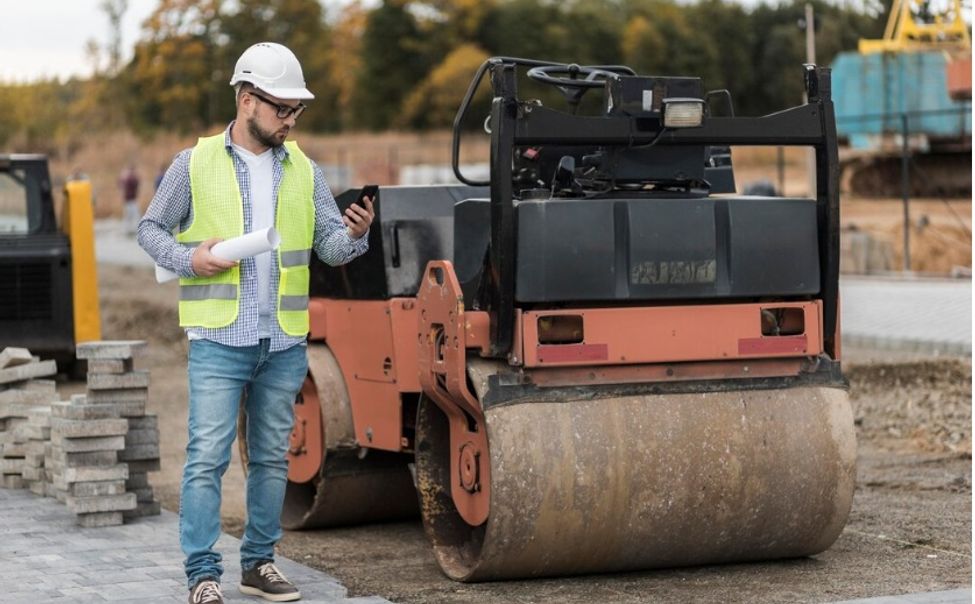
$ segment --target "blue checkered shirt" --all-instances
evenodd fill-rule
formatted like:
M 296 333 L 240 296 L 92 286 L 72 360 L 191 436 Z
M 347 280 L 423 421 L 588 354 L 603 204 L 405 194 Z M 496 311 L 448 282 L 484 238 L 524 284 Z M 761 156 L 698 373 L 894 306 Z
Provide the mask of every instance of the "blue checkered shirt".
M 174 228 L 185 231 L 193 221 L 189 166 L 192 149 L 186 149 L 178 154 L 165 174 L 155 195 L 139 225 L 138 234 L 139 243 L 157 264 L 184 277 L 196 277 L 192 267 L 193 248 L 178 243 L 173 234 Z M 356 240 L 350 237 L 321 169 L 313 161 L 315 225 L 312 247 L 321 260 L 332 266 L 345 264 L 368 250 L 367 234 Z M 229 326 L 215 329 L 196 327 L 186 329 L 190 338 L 201 338 L 230 346 L 250 346 L 259 344 L 257 278 L 254 258 L 240 260 L 240 305 L 237 319 Z M 232 158 L 243 201 L 244 233 L 252 231 L 252 210 L 250 180 L 247 165 L 233 149 L 230 134 L 233 123 L 225 130 L 225 147 Z M 291 160 L 284 145 L 273 148 L 273 198 L 276 211 L 278 193 L 283 173 L 283 163 Z M 274 319 L 270 341 L 270 351 L 283 350 L 305 341 L 305 337 L 297 337 L 286 335 Z M 279 271 L 277 262 L 271 262 L 270 298 L 276 306 Z M 276 317 L 277 309 L 272 308 L 272 317 Z

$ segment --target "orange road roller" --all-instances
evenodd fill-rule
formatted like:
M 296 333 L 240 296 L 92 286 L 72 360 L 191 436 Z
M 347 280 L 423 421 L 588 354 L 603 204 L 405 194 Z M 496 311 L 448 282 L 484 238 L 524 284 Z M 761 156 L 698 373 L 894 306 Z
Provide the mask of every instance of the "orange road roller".
M 495 56 L 478 69 L 454 120 L 453 165 L 458 185 L 379 187 L 368 254 L 337 269 L 313 260 L 308 378 L 297 400 L 283 523 L 289 530 L 420 517 L 444 574 L 460 582 L 507 579 L 809 556 L 831 547 L 846 523 L 854 490 L 855 438 L 852 413 L 840 364 L 838 305 L 839 221 L 837 149 L 829 69 L 806 64 L 801 73 L 809 102 L 764 117 L 735 117 L 727 91 L 704 91 L 700 78 L 642 76 L 625 66 L 585 66 Z M 732 146 L 796 145 L 816 150 L 816 191 L 808 197 L 737 196 L 730 153 Z M 459 163 L 461 136 L 481 82 L 489 82 L 490 179 L 481 182 L 465 176 Z M 355 200 L 357 190 L 339 196 L 340 210 Z

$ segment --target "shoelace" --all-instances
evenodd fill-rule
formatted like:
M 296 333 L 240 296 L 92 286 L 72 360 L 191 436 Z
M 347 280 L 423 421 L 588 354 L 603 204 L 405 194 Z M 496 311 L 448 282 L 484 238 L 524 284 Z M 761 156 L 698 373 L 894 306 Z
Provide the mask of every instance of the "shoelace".
M 261 566 L 258 569 L 260 575 L 268 581 L 272 583 L 287 583 L 288 581 L 278 569 L 271 563 L 267 563 Z
M 194 602 L 201 604 L 205 604 L 207 602 L 218 602 L 222 597 L 219 585 L 213 581 L 204 581 L 199 586 L 194 597 Z

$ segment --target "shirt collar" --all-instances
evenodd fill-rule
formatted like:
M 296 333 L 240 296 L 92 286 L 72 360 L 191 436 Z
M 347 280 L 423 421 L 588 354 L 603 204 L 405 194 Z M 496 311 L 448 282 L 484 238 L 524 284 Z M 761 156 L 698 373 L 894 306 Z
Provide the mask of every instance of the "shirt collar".
M 272 148 L 273 155 L 280 162 L 284 162 L 290 158 L 290 153 L 285 145 L 280 145 Z M 231 130 L 236 122 L 236 119 L 229 124 L 224 133 L 224 141 L 225 147 L 229 153 L 233 153 L 233 142 L 231 138 Z

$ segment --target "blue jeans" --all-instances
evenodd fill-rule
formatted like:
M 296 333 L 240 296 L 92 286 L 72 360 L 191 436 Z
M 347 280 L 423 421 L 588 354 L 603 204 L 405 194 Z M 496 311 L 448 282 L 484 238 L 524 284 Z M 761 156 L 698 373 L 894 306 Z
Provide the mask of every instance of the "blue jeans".
M 297 345 L 283 351 L 269 352 L 269 340 L 263 338 L 257 346 L 232 347 L 205 340 L 191 340 L 189 348 L 189 438 L 180 496 L 180 543 L 186 558 L 184 563 L 189 587 L 206 576 L 219 580 L 223 571 L 221 555 L 213 550 L 220 533 L 221 479 L 230 462 L 232 444 L 236 436 L 238 411 L 242 393 L 246 393 L 247 437 L 249 459 L 246 492 L 247 517 L 240 553 L 242 569 L 251 569 L 260 561 L 274 559 L 274 546 L 281 536 L 280 519 L 287 479 L 287 452 L 289 436 L 293 426 L 293 405 L 307 372 L 306 346 Z

